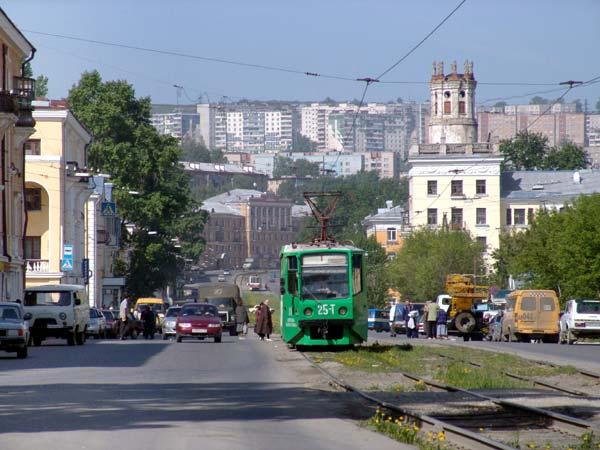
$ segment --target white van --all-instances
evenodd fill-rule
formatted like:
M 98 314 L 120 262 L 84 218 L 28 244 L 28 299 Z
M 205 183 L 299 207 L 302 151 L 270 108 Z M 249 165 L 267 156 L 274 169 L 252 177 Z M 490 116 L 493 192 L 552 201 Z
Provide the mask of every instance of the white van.
M 25 312 L 31 314 L 29 321 L 31 338 L 34 345 L 39 346 L 43 340 L 49 337 L 62 338 L 67 340 L 68 345 L 83 345 L 85 341 L 85 335 L 89 319 L 89 306 L 85 286 L 79 285 L 60 284 L 62 285 L 44 285 L 26 288 L 25 292 L 24 305 Z

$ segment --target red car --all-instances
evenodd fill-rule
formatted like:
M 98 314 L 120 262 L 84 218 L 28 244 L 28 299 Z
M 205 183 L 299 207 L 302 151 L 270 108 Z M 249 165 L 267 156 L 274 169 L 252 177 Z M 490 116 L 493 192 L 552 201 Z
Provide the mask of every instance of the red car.
M 217 307 L 207 303 L 188 303 L 183 305 L 177 318 L 176 327 L 176 342 L 182 342 L 183 338 L 196 338 L 201 339 L 210 338 L 214 338 L 214 342 L 218 343 L 221 342 L 222 332 L 221 320 L 219 316 Z

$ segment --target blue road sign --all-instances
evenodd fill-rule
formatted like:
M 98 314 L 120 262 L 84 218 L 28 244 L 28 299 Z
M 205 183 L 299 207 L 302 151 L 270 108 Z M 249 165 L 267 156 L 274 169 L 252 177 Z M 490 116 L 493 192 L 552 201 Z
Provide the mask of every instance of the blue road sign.
M 63 258 L 61 261 L 61 271 L 72 271 L 73 269 L 73 246 L 70 244 L 64 244 L 63 247 Z
M 115 202 L 111 202 L 105 201 L 101 203 L 101 215 L 104 216 L 115 216 L 116 214 L 116 206 Z

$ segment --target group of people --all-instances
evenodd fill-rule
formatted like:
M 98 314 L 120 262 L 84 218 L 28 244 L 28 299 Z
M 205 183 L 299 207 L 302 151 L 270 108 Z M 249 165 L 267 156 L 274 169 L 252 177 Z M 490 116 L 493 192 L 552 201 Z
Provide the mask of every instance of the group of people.
M 255 325 L 254 330 L 261 340 L 271 341 L 270 334 L 271 336 L 273 330 L 272 315 L 268 298 L 253 308 L 253 312 L 255 315 Z M 249 320 L 249 315 L 247 307 L 244 305 L 242 300 L 240 299 L 236 308 L 236 329 L 239 339 L 244 339 L 247 335 Z
M 390 333 L 392 337 L 396 336 L 397 329 L 395 323 L 403 322 L 406 332 L 406 336 L 410 339 L 419 337 L 418 330 L 419 321 L 420 317 L 419 310 L 414 307 L 410 301 L 405 301 L 403 305 L 399 299 L 396 299 L 390 310 Z M 446 310 L 440 308 L 436 302 L 427 301 L 422 310 L 425 335 L 430 339 L 448 339 L 447 326 L 448 315 Z

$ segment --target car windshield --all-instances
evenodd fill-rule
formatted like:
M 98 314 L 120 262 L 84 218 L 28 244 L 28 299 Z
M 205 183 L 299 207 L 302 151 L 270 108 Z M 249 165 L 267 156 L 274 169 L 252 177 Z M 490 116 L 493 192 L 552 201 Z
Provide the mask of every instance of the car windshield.
M 600 301 L 589 300 L 587 301 L 585 300 L 581 302 L 578 302 L 577 308 L 577 312 L 580 313 L 593 313 L 600 314 Z
M 3 320 L 12 320 L 19 321 L 21 318 L 20 310 L 18 307 L 14 306 L 13 306 L 4 305 L 0 306 L 0 319 Z
M 102 311 L 102 313 L 105 318 L 106 319 L 110 320 L 114 320 L 114 316 L 112 312 L 113 311 Z
M 59 292 L 55 291 L 30 291 L 25 294 L 24 304 L 27 306 L 45 305 L 68 306 L 71 304 L 71 292 L 63 291 Z
M 179 315 L 181 308 L 170 308 L 167 310 L 166 317 L 176 317 Z
M 214 297 L 212 298 L 208 298 L 203 300 L 203 302 L 216 307 L 220 309 L 233 308 L 236 306 L 235 302 L 233 298 L 225 297 Z
M 146 307 L 150 307 L 150 308 L 155 314 L 160 312 L 161 314 L 164 310 L 163 305 L 161 304 L 142 304 L 142 303 L 137 305 L 137 310 L 142 311 L 146 309 Z
M 196 305 L 190 305 L 182 307 L 180 312 L 180 316 L 184 317 L 189 316 L 199 316 L 216 317 L 218 316 L 218 312 L 215 306 L 207 304 L 198 304 Z

